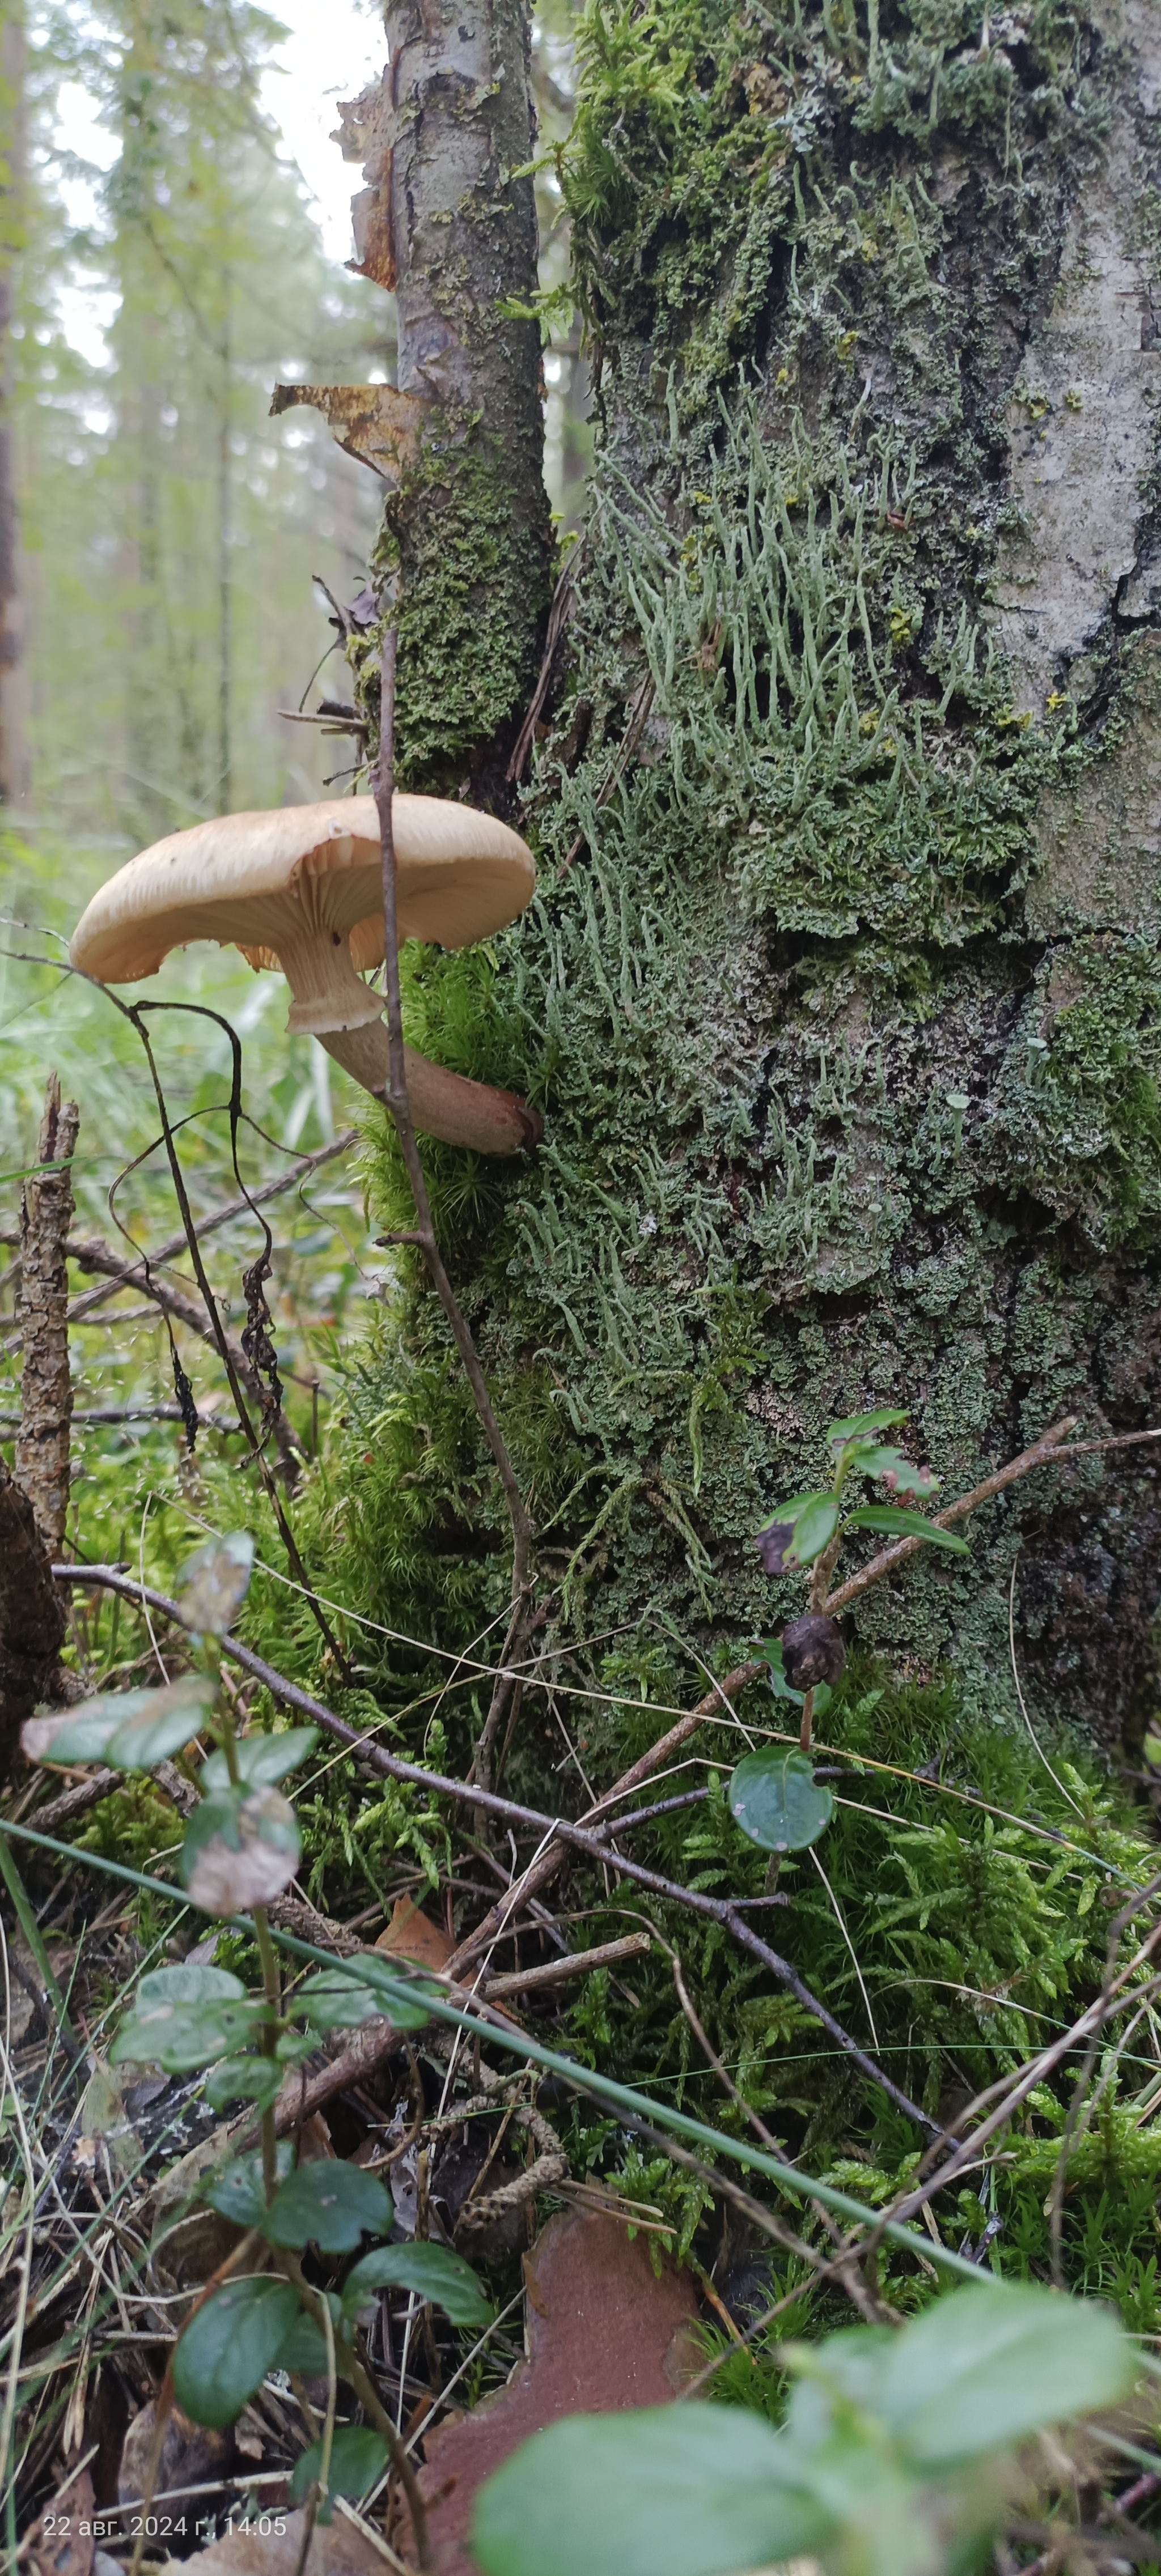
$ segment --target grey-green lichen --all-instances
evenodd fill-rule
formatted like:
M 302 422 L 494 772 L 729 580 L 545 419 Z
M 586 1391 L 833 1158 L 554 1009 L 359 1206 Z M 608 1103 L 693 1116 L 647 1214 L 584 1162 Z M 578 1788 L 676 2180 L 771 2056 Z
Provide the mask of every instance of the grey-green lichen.
M 1097 151 L 1117 72 L 1090 26 L 1049 0 L 985 43 L 978 0 L 895 0 L 873 24 L 836 0 L 739 10 L 719 0 L 661 0 L 647 13 L 587 12 L 584 99 L 566 171 L 585 312 L 601 346 L 605 430 L 563 684 L 524 809 L 542 869 L 537 903 L 486 961 L 426 960 L 408 1002 L 427 1050 L 530 1092 L 548 1118 L 540 1154 L 503 1172 L 433 1157 L 451 1260 L 533 1500 L 554 1615 L 573 1636 L 683 1634 L 708 1656 L 776 1623 L 801 1587 L 761 1576 L 751 1534 L 781 1493 L 814 1479 L 825 1422 L 868 1401 L 903 1404 L 948 1490 L 964 1486 L 1068 1410 L 1093 1430 L 1138 1428 L 1156 1405 L 1161 1181 L 1155 918 L 1137 876 L 1119 911 L 1115 865 L 1087 905 L 1050 849 L 1045 818 L 1073 853 L 1072 815 L 1130 807 L 1145 644 L 1104 646 L 1102 687 L 1082 699 L 1062 680 L 1043 724 L 1017 714 L 988 595 L 1006 502 L 1004 418 L 1027 330 L 1050 296 L 1070 196 Z M 1033 1480 L 979 1519 L 970 1565 L 920 1565 L 857 1605 L 858 1634 L 920 1670 L 953 1661 L 973 1704 L 994 1715 L 1014 1705 L 1008 1635 L 1012 1565 L 1027 1681 L 1042 1701 L 1112 1736 L 1148 1691 L 1158 1516 L 1148 1451 Z M 392 1330 L 359 1403 L 388 1408 L 434 1536 L 408 1560 L 412 1615 L 492 1617 L 504 1599 L 504 1522 L 476 1432 L 452 1396 L 443 1326 L 421 1298 Z M 358 1509 L 383 1536 L 397 1507 L 370 1448 Z M 371 1187 L 394 1215 L 399 1173 L 378 1146 Z

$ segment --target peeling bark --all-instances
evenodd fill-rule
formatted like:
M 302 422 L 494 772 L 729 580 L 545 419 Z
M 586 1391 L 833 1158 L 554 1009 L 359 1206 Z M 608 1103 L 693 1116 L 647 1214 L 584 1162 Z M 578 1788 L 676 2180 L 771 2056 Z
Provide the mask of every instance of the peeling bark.
M 512 175 L 531 159 L 536 129 L 529 78 L 529 28 L 523 0 L 391 0 L 385 16 L 391 58 L 380 83 L 340 108 L 344 157 L 363 162 L 366 185 L 353 205 L 358 270 L 397 295 L 398 391 L 389 390 L 390 420 L 373 431 L 376 470 L 385 439 L 400 479 L 387 508 L 377 570 L 397 582 L 400 669 L 396 772 L 407 785 L 462 784 L 464 772 L 498 789 L 536 672 L 551 583 L 551 528 L 542 478 L 543 422 L 539 329 L 531 305 L 537 289 L 537 225 L 531 180 Z M 375 638 L 357 666 L 373 705 L 378 645 Z M 405 451 L 418 428 L 419 458 Z
M 21 1419 L 16 1448 L 16 1479 L 32 1504 L 37 1532 L 50 1561 L 62 1555 L 70 1487 L 70 1431 L 74 1396 L 69 1372 L 67 1242 L 74 1206 L 69 1169 L 80 1121 L 76 1103 L 61 1101 L 59 1076 L 50 1074 L 37 1149 L 37 1164 L 61 1166 L 25 1181 L 21 1216 L 21 1284 L 18 1316 L 22 1339 Z

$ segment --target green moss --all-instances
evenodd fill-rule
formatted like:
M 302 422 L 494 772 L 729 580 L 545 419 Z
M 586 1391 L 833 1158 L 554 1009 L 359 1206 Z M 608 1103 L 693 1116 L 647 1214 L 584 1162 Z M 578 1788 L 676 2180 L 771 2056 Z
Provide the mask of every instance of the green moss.
M 547 593 L 546 525 L 514 484 L 501 450 L 477 424 L 428 444 L 420 465 L 388 500 L 373 569 L 379 584 L 397 579 L 398 662 L 395 761 L 398 786 L 435 792 L 459 789 L 472 776 L 482 749 L 513 736 L 535 680 Z M 354 641 L 350 655 L 362 701 L 377 720 L 379 635 L 375 632 Z

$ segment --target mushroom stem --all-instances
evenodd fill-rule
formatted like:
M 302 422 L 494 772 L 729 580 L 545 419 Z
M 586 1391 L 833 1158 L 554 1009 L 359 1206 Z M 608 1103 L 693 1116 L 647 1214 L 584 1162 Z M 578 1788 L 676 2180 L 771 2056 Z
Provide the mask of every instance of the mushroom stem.
M 540 1115 L 514 1094 L 465 1078 L 432 1062 L 410 1047 L 405 1048 L 407 1092 L 414 1126 L 422 1133 L 493 1156 L 511 1156 L 539 1143 L 544 1131 Z M 323 1047 L 368 1092 L 385 1100 L 390 1086 L 389 1042 L 387 1028 L 381 1019 L 364 1027 L 316 1032 Z

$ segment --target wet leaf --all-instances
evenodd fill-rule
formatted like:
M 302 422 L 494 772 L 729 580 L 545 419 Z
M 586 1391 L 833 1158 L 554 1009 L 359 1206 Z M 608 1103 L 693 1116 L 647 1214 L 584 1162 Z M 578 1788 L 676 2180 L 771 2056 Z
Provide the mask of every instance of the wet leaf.
M 263 2276 L 224 2284 L 193 2314 L 173 2353 L 173 2385 L 178 2402 L 193 2422 L 219 2428 L 230 2425 L 274 2364 L 298 2313 L 298 2295 L 288 2282 Z
M 210 1541 L 188 1560 L 178 1576 L 176 1599 L 179 1616 L 194 1634 L 220 1636 L 227 1632 L 248 1591 L 255 1553 L 255 1542 L 250 1533 L 240 1530 Z
M 766 1748 L 745 1757 L 731 1776 L 728 1793 L 730 1807 L 737 1823 L 750 1840 L 768 1851 L 784 1852 L 806 1848 L 817 1839 L 833 1815 L 833 1799 L 829 1788 L 815 1782 L 812 1764 L 804 1753 Z

